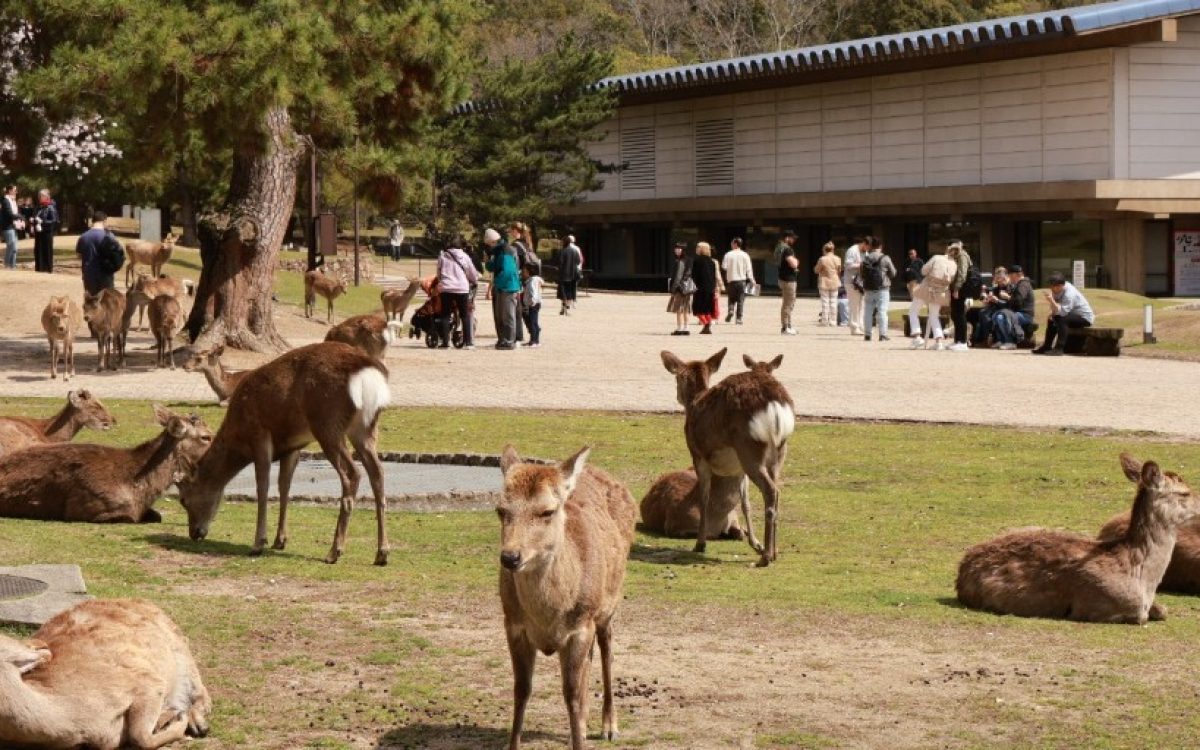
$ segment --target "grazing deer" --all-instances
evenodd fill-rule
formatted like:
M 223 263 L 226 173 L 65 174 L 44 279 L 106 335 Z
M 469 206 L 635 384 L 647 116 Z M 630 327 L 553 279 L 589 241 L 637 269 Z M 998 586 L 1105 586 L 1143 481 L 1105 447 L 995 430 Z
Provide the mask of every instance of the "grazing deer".
M 1178 526 L 1176 541 L 1169 564 L 1158 586 L 1158 590 L 1184 594 L 1200 594 L 1200 521 L 1193 521 Z M 1132 513 L 1124 512 L 1112 518 L 1102 529 L 1098 538 L 1102 541 L 1111 541 L 1123 538 L 1127 535 Z
M 164 265 L 170 259 L 177 237 L 170 231 L 161 242 L 154 242 L 147 240 L 133 240 L 126 243 L 126 251 L 128 259 L 126 267 L 126 289 L 132 288 L 132 280 L 136 278 L 136 270 L 138 264 L 150 266 L 152 278 L 158 278 Z
M 124 357 L 126 333 L 130 316 L 126 314 L 126 296 L 112 288 L 105 288 L 96 296 L 85 294 L 83 309 L 83 315 L 97 340 L 98 350 L 97 373 L 106 368 L 116 370 L 119 363 L 124 364 Z
M 332 322 L 334 299 L 346 292 L 345 282 L 335 276 L 328 276 L 319 271 L 314 270 L 306 273 L 304 278 L 305 288 L 304 296 L 306 317 L 312 317 L 315 299 L 318 294 L 327 300 L 327 322 Z
M 168 363 L 171 370 L 176 369 L 173 355 L 174 337 L 184 324 L 184 315 L 179 301 L 173 296 L 163 294 L 151 299 L 148 310 L 150 326 L 156 340 L 156 357 L 155 368 L 164 367 Z
M 522 463 L 511 444 L 501 455 L 505 489 L 496 509 L 501 522 L 500 591 L 507 639 L 514 672 L 515 700 L 509 750 L 519 750 L 526 706 L 531 695 L 536 653 L 559 654 L 564 697 L 570 721 L 572 750 L 583 750 L 586 732 L 589 666 L 594 643 L 599 641 L 603 684 L 603 737 L 612 740 L 618 735 L 612 695 L 612 619 L 620 602 L 627 558 L 634 534 L 635 510 L 633 499 L 623 485 L 596 468 L 584 465 L 589 449 L 584 448 L 559 466 Z
M 695 471 L 689 468 L 685 471 L 670 472 L 659 477 L 639 504 L 644 529 L 671 537 L 684 538 L 697 536 L 700 522 L 700 505 Z M 713 476 L 709 500 L 708 526 L 704 537 L 711 539 L 743 539 L 744 533 L 736 517 L 739 503 L 746 518 L 746 528 L 752 533 L 746 477 Z
M 1124 535 L 1102 541 L 1071 533 L 1044 529 L 1026 529 L 1012 532 L 968 549 L 959 566 L 956 588 L 959 600 L 968 607 L 1017 616 L 1061 618 L 1094 622 L 1144 624 L 1148 619 L 1165 620 L 1166 609 L 1154 603 L 1154 595 L 1170 561 L 1175 544 L 1177 527 L 1200 513 L 1200 498 L 1174 473 L 1162 472 L 1155 462 L 1141 463 L 1122 453 L 1121 462 L 1125 475 L 1138 485 L 1130 520 Z
M 154 750 L 188 736 L 203 737 L 208 731 L 212 704 L 185 636 L 170 618 L 156 606 L 144 600 L 94 600 L 82 602 L 50 619 L 26 642 L 0 634 L 0 747 L 83 748 L 110 750 L 127 747 L 139 750 Z
M 82 322 L 82 313 L 78 305 L 67 296 L 51 297 L 41 316 L 42 326 L 48 338 L 51 358 L 50 367 L 51 379 L 57 379 L 57 365 L 61 343 L 64 382 L 69 381 L 71 376 L 75 374 L 73 352 L 74 336 Z
M 420 287 L 419 283 L 416 279 L 406 278 L 407 285 L 403 290 L 395 289 L 388 289 L 381 292 L 381 302 L 383 307 L 384 315 L 389 321 L 394 320 L 402 321 L 404 314 L 412 299 Z
M 210 386 L 219 398 L 219 402 L 223 405 L 227 403 L 234 390 L 250 371 L 229 372 L 224 367 L 220 359 L 224 351 L 224 344 L 214 346 L 210 349 L 192 353 L 182 366 L 184 370 L 190 372 L 198 371 L 203 373 Z
M 164 274 L 154 278 L 145 274 L 139 274 L 133 288 L 127 293 L 128 303 L 131 309 L 127 317 L 132 318 L 132 307 L 137 309 L 139 320 L 137 330 L 143 330 L 143 315 L 150 302 L 159 295 L 168 295 L 182 301 L 185 295 L 185 281 Z
M 0 517 L 77 522 L 112 523 L 135 523 L 156 522 L 162 519 L 152 506 L 169 486 L 189 476 L 212 441 L 212 433 L 198 416 L 182 417 L 159 405 L 154 405 L 155 417 L 164 429 L 159 435 L 133 448 L 67 443 L 46 445 L 0 457 Z
M 369 355 L 378 359 L 383 359 L 387 348 L 399 335 L 397 330 L 402 324 L 397 321 L 389 321 L 377 314 L 368 314 L 350 317 L 329 329 L 324 340 L 345 343 L 360 349 Z
M 13 416 L 0 416 L 0 456 L 30 447 L 47 444 L 68 442 L 84 427 L 100 430 L 109 430 L 116 421 L 100 401 L 87 390 L 69 391 L 66 405 L 53 417 L 41 419 Z
M 205 539 L 227 484 L 246 465 L 254 463 L 257 487 L 258 515 L 252 555 L 262 554 L 267 538 L 267 508 L 270 463 L 280 462 L 279 478 L 280 510 L 274 549 L 284 549 L 287 541 L 287 508 L 292 476 L 299 459 L 299 451 L 315 439 L 337 472 L 343 490 L 333 544 L 326 562 L 335 564 L 344 551 L 347 529 L 359 483 L 358 472 L 344 443 L 348 437 L 365 467 L 375 497 L 378 545 L 375 565 L 386 565 L 389 549 L 385 526 L 385 502 L 382 469 L 376 450 L 378 416 L 390 400 L 386 367 L 354 347 L 336 342 L 322 342 L 293 350 L 248 373 L 231 395 L 226 417 L 193 479 L 180 484 L 180 501 L 188 513 L 190 537 L 195 541 Z
M 710 501 L 714 477 L 749 477 L 763 495 L 765 506 L 764 543 L 759 545 L 751 532 L 747 534 L 749 543 L 761 556 L 756 566 L 764 567 L 777 558 L 777 530 L 780 496 L 779 485 L 781 468 L 786 457 L 787 441 L 794 430 L 795 418 L 793 402 L 787 391 L 771 373 L 781 365 L 782 355 L 769 362 L 756 362 L 746 355 L 742 359 L 750 371 L 733 374 L 712 388 L 709 379 L 719 368 L 727 349 L 723 349 L 705 361 L 685 362 L 668 351 L 661 352 L 662 364 L 676 377 L 678 402 L 685 408 L 685 436 L 698 479 L 697 492 L 700 514 L 695 552 L 705 551 L 710 514 L 715 513 Z

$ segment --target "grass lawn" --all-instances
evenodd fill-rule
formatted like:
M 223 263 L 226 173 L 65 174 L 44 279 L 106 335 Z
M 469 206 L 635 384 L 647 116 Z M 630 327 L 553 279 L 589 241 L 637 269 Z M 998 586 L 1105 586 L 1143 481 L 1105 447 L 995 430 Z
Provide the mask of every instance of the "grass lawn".
M 1171 619 L 1142 628 L 1003 618 L 961 609 L 953 600 L 954 574 L 962 549 L 1009 527 L 1037 524 L 1093 533 L 1112 514 L 1128 508 L 1133 494 L 1115 459 L 1123 448 L 1194 480 L 1200 473 L 1200 447 L 1135 437 L 923 425 L 802 424 L 792 440 L 786 468 L 779 563 L 764 571 L 749 567 L 755 557 L 743 542 L 710 542 L 707 556 L 692 555 L 690 541 L 637 535 L 617 635 L 618 710 L 625 733 L 612 747 L 1137 747 L 1189 745 L 1200 730 L 1192 681 L 1200 632 L 1200 601 L 1164 595 Z M 189 633 L 216 705 L 212 736 L 197 748 L 464 748 L 504 746 L 511 703 L 511 680 L 496 596 L 498 525 L 492 513 L 391 514 L 392 564 L 375 569 L 370 512 L 356 513 L 346 555 L 336 567 L 322 564 L 337 514 L 331 507 L 299 507 L 293 512 L 290 548 L 255 559 L 246 556 L 255 523 L 251 505 L 226 503 L 203 544 L 187 540 L 185 515 L 175 502 L 163 501 L 163 525 L 104 527 L 0 520 L 0 564 L 78 562 L 96 596 L 145 596 L 163 605 Z M 509 440 L 530 456 L 566 457 L 583 444 L 593 445 L 593 461 L 626 483 L 637 499 L 660 472 L 687 465 L 679 415 L 426 409 L 388 411 L 382 420 L 381 447 L 394 450 L 497 452 Z M 529 748 L 562 747 L 566 728 L 554 659 L 542 659 L 527 727 Z M 155 433 L 148 403 L 113 402 L 119 428 L 80 439 L 129 445 Z M 0 413 L 49 414 L 58 403 L 35 399 L 0 399 Z M 207 404 L 197 409 L 215 429 L 224 410 Z M 593 700 L 591 729 L 598 728 L 599 701 Z M 761 529 L 761 502 L 755 492 L 756 519 Z

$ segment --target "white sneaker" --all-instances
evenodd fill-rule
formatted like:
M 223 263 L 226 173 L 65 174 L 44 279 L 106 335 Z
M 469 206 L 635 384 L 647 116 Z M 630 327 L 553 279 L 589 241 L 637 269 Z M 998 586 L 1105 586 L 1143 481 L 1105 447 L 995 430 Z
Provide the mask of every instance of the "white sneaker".
M 956 343 L 950 346 L 950 351 L 968 351 L 969 349 L 968 345 L 964 343 Z
M 919 349 L 924 347 L 926 342 L 921 336 L 914 336 L 910 345 L 910 349 Z
M 947 347 L 944 340 L 938 339 L 935 343 L 934 347 L 933 347 L 935 351 L 943 351 L 947 349 Z
M 998 348 L 1001 350 L 1014 350 L 1017 348 L 1015 343 L 1002 343 Z
M 797 331 L 794 328 L 788 327 L 782 330 L 782 335 L 797 335 Z

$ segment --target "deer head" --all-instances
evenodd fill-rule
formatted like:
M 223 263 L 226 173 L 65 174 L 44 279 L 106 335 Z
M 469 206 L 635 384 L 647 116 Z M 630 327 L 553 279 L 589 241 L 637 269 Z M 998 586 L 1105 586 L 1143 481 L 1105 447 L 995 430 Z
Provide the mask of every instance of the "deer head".
M 769 374 L 780 367 L 783 359 L 782 353 L 770 361 L 757 362 L 748 355 L 743 355 L 743 362 L 748 369 L 752 371 Z
M 728 349 L 724 348 L 703 362 L 697 361 L 685 362 L 672 353 L 664 350 L 660 354 L 665 368 L 677 378 L 677 401 L 686 408 L 697 397 L 708 389 L 711 376 L 717 372 Z
M 107 430 L 116 424 L 116 420 L 107 410 L 102 403 L 87 390 L 81 390 L 68 392 L 68 403 L 84 417 L 83 425 L 92 429 Z
M 68 297 L 51 297 L 48 306 L 48 323 L 51 330 L 54 334 L 60 337 L 66 336 L 71 330 L 69 313 L 70 301 Z
M 583 470 L 590 447 L 585 447 L 558 466 L 546 466 L 521 462 L 513 446 L 507 445 L 503 451 L 501 463 L 505 484 L 503 494 L 496 508 L 501 524 L 501 565 L 508 570 L 516 571 L 548 562 L 564 539 L 565 519 L 564 504 L 574 489 Z
M 208 369 L 218 369 L 220 366 L 220 358 L 224 351 L 224 344 L 219 344 L 206 350 L 192 351 L 183 365 L 183 369 L 188 372 L 201 371 Z
M 177 458 L 177 469 L 172 479 L 177 483 L 189 480 L 193 477 L 197 465 L 212 443 L 213 434 L 201 418 L 195 413 L 185 416 L 179 415 L 159 404 L 155 404 L 153 408 L 157 421 L 176 442 L 174 452 Z
M 1200 499 L 1179 475 L 1172 472 L 1163 472 L 1157 463 L 1150 461 L 1142 463 L 1127 453 L 1121 453 L 1120 460 L 1123 471 L 1129 480 L 1138 486 L 1138 495 L 1135 505 L 1145 500 L 1149 501 L 1152 514 L 1172 526 L 1177 526 L 1200 514 Z

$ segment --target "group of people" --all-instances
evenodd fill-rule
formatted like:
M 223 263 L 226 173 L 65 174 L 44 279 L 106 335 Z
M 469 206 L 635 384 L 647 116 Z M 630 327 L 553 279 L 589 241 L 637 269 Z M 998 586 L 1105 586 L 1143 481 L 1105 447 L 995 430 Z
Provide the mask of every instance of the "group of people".
M 53 271 L 53 240 L 61 222 L 56 205 L 48 189 L 39 190 L 36 207 L 30 197 L 19 198 L 16 185 L 5 185 L 3 199 L 0 203 L 0 233 L 5 243 L 4 268 L 16 268 L 19 235 L 24 238 L 34 237 L 35 271 L 49 273 Z
M 702 326 L 700 334 L 712 334 L 712 327 L 720 319 L 720 294 L 728 293 L 728 307 L 725 322 L 736 320 L 737 325 L 743 325 L 746 297 L 755 294 L 757 287 L 750 258 L 743 248 L 742 238 L 734 238 L 720 264 L 712 255 L 712 246 L 707 242 L 701 241 L 696 244 L 694 257 L 688 257 L 686 242 L 676 242 L 674 248 L 674 266 L 669 284 L 670 297 L 667 310 L 676 314 L 676 328 L 671 335 L 689 335 L 688 316 L 694 314 Z

